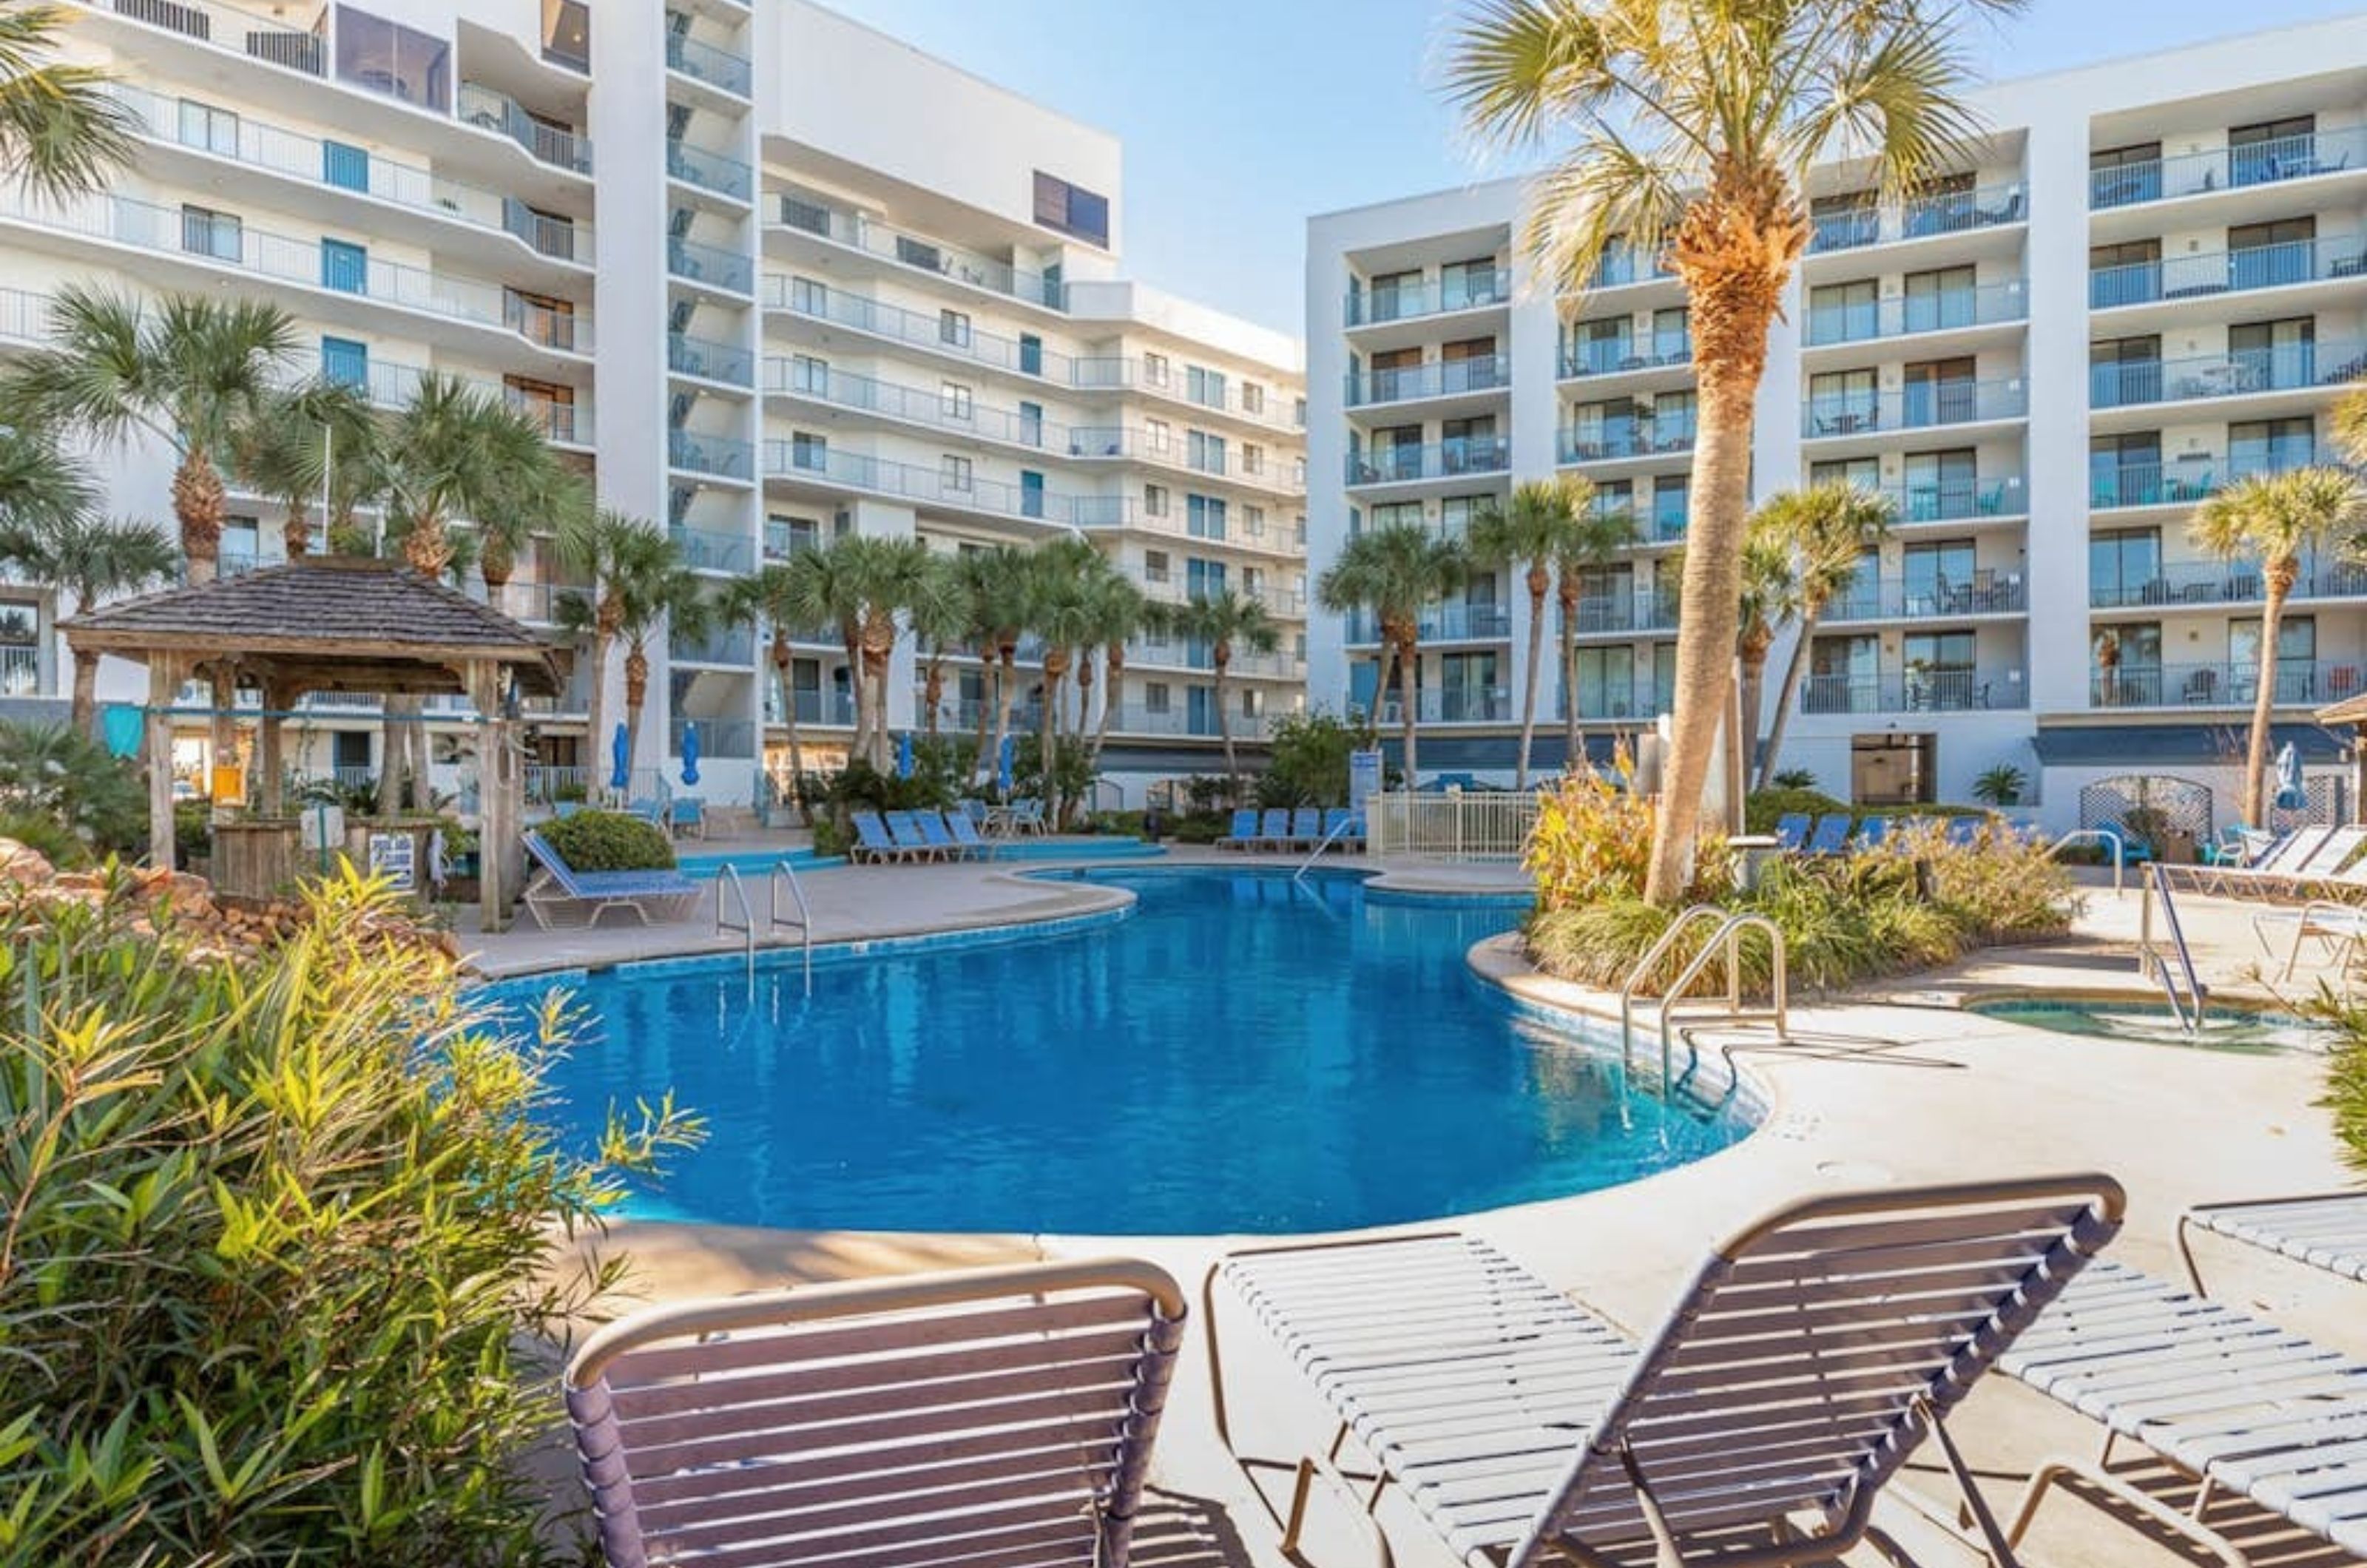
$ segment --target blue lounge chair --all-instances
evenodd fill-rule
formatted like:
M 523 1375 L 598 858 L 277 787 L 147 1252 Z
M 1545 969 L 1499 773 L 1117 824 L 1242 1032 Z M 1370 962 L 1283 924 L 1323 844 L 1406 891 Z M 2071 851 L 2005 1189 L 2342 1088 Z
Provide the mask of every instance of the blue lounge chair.
M 953 860 L 968 858 L 968 852 L 951 832 L 943 817 L 936 811 L 922 810 L 910 814 L 923 841 L 934 851 L 944 858 Z
M 850 850 L 850 861 L 879 863 L 909 859 L 910 852 L 894 840 L 878 814 L 867 811 L 856 811 L 850 814 L 850 820 L 857 835 L 857 843 Z
M 1323 823 L 1323 839 L 1346 852 L 1363 847 L 1363 830 L 1361 822 L 1353 819 L 1347 807 L 1331 807 L 1326 811 Z
M 707 837 L 702 800 L 697 797 L 682 797 L 672 802 L 669 816 L 669 824 L 675 836 Z
M 1812 828 L 1812 818 L 1806 813 L 1790 813 L 1780 818 L 1775 826 L 1775 836 L 1781 850 L 1787 852 L 1797 852 L 1806 846 Z
M 653 902 L 691 899 L 702 892 L 702 886 L 674 871 L 576 872 L 538 832 L 527 831 L 523 836 L 524 846 L 539 869 L 521 896 L 527 912 L 540 929 L 551 929 L 549 915 L 554 908 L 571 904 L 590 906 L 584 924 L 595 925 L 600 913 L 610 908 L 628 908 L 646 924 L 652 923 L 649 905 Z
M 1845 852 L 1852 818 L 1846 813 L 1834 813 L 1821 817 L 1802 852 L 1810 855 L 1829 855 Z
M 638 818 L 661 827 L 665 826 L 666 815 L 661 802 L 656 797 L 641 797 L 630 801 L 626 808 L 626 814 Z
M 980 833 L 976 823 L 967 811 L 957 809 L 945 813 L 945 824 L 954 843 L 971 859 L 984 860 L 993 858 L 994 849 Z
M 1293 812 L 1291 824 L 1290 841 L 1292 847 L 1312 850 L 1320 841 L 1322 835 L 1322 814 L 1319 807 L 1299 807 Z
M 899 810 L 884 813 L 885 824 L 892 842 L 911 858 L 923 859 L 938 859 L 941 852 L 923 836 L 913 811 Z
M 1863 851 L 1881 846 L 1889 837 L 1891 823 L 1888 818 L 1879 815 L 1871 815 L 1861 820 L 1851 842 L 1853 851 Z
M 1046 818 L 1044 802 L 1038 798 L 1026 798 L 1013 801 L 1010 811 L 1010 823 L 1013 831 L 1042 835 L 1049 832 L 1049 825 Z
M 1227 835 L 1216 840 L 1217 847 L 1245 850 L 1257 840 L 1259 826 L 1259 812 L 1253 808 L 1242 808 L 1232 811 L 1230 830 Z
M 1252 842 L 1260 849 L 1276 850 L 1287 847 L 1290 840 L 1290 811 L 1286 808 L 1270 808 L 1263 813 L 1261 830 Z
M 1948 818 L 1944 832 L 1946 841 L 1953 845 L 1967 847 L 1976 844 L 1980 840 L 1986 822 L 1985 818 L 1961 816 Z

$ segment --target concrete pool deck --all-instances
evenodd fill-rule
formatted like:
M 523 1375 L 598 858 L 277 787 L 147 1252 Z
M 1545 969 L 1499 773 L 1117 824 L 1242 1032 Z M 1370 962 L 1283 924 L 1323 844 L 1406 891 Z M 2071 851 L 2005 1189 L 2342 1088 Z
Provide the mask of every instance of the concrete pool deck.
M 2058 1034 L 1961 1010 L 1962 1000 L 1999 990 L 2151 994 L 2134 971 L 2138 897 L 2095 887 L 2071 937 L 2038 946 L 1988 951 L 1968 963 L 1866 995 L 1795 1006 L 1792 1044 L 1773 1049 L 1750 1031 L 1717 1036 L 1772 1101 L 1768 1122 L 1749 1139 L 1704 1160 L 1617 1188 L 1449 1221 L 1494 1242 L 1544 1278 L 1632 1331 L 1649 1328 L 1714 1242 L 1775 1204 L 1815 1190 L 2090 1168 L 2114 1174 L 2131 1193 L 2129 1225 L 2112 1253 L 2122 1262 L 2176 1279 L 2172 1224 L 2191 1202 L 2348 1186 L 2326 1114 L 2316 1108 L 2323 1064 L 2307 1055 L 2241 1055 Z M 627 1223 L 609 1240 L 635 1258 L 637 1297 L 668 1298 L 1017 1257 L 1116 1252 L 1156 1258 L 1192 1288 L 1229 1237 L 889 1236 Z M 1224 1563 L 1279 1568 L 1274 1529 L 1216 1441 L 1204 1348 L 1195 1332 L 1162 1436 L 1156 1477 L 1166 1495 L 1135 1556 L 1139 1568 Z M 1075 914 L 1113 889 L 1030 880 L 988 866 L 842 868 L 808 877 L 819 935 L 844 940 Z M 2367 1290 L 2237 1246 L 2201 1243 L 2214 1294 L 2358 1355 L 2367 1352 Z M 1952 1427 L 2000 1506 L 2044 1456 L 2094 1451 L 2098 1429 L 2041 1396 L 1993 1377 L 1967 1403 Z M 484 942 L 485 967 L 504 972 L 715 949 L 708 908 L 674 928 L 505 935 Z M 2149 1568 L 2194 1561 L 2060 1496 L 2042 1514 L 2029 1556 L 2065 1568 Z M 2204 979 L 2224 995 L 2263 995 L 2247 907 L 2217 899 L 2180 901 Z M 1894 1494 L 1875 1517 L 1930 1568 L 1981 1562 Z M 1280 1377 L 1253 1379 L 1240 1418 L 1263 1433 L 1286 1418 L 1291 1437 L 1319 1438 L 1298 1386 Z M 1582 1008 L 1603 1000 L 1531 976 L 1503 942 L 1475 951 L 1474 964 L 1543 1001 Z M 2262 1525 L 2256 1561 L 2309 1568 L 2357 1560 Z M 1336 1504 L 1321 1504 L 1309 1553 L 1327 1564 L 1366 1551 Z M 1489 892 L 1518 886 L 1512 868 L 1462 868 L 1391 880 Z M 1902 1483 L 1938 1508 L 1950 1499 L 1928 1449 Z M 1402 1562 L 1446 1564 L 1418 1529 L 1398 1531 Z M 1255 1335 L 1227 1320 L 1228 1355 L 1254 1355 Z M 1167 863 L 1240 865 L 1240 855 L 1183 852 Z

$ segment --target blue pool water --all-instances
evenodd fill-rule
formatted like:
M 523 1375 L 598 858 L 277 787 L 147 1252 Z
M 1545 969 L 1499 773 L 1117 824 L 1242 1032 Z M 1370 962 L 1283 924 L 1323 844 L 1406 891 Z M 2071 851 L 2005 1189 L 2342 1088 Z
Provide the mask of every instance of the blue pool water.
M 995 841 L 993 857 L 998 863 L 1056 860 L 1084 861 L 1124 861 L 1163 858 L 1165 852 L 1162 846 L 1127 837 Z M 776 863 L 785 859 L 798 872 L 844 864 L 842 858 L 818 855 L 809 848 L 787 852 L 705 852 L 682 853 L 678 859 L 679 869 L 691 877 L 714 877 L 725 863 L 732 864 L 743 877 L 768 875 Z
M 609 1107 L 664 1091 L 710 1119 L 710 1138 L 635 1204 L 641 1215 L 783 1226 L 1125 1235 L 1319 1230 L 1422 1219 L 1599 1188 L 1704 1156 L 1746 1134 L 1747 1115 L 1665 1106 L 1649 1089 L 1630 1091 L 1615 1058 L 1522 1015 L 1467 969 L 1467 947 L 1516 923 L 1517 907 L 1367 896 L 1359 877 L 1319 874 L 1294 886 L 1286 870 L 1108 868 L 1073 874 L 1135 892 L 1135 912 L 1052 936 L 902 949 L 818 964 L 809 1001 L 795 965 L 760 970 L 753 1006 L 740 962 L 595 973 L 578 993 L 596 1021 L 557 1074 L 575 1134 L 587 1138 Z

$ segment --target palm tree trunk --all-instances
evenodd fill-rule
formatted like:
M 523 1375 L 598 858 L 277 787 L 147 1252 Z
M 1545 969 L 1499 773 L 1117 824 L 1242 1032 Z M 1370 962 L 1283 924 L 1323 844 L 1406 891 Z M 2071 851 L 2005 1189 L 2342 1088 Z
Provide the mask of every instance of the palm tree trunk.
M 629 800 L 633 765 L 639 756 L 639 738 L 650 672 L 649 662 L 641 643 L 637 639 L 629 646 L 624 665 L 628 745 L 627 795 Z
M 973 777 L 981 779 L 986 776 L 991 764 L 990 749 L 992 743 L 992 733 L 988 716 L 989 707 L 999 709 L 1003 680 L 1000 667 L 990 655 L 981 660 L 983 671 L 993 678 L 994 694 L 980 705 L 976 721 L 977 744 L 973 768 Z
M 1229 658 L 1213 658 L 1214 694 L 1219 734 L 1228 778 L 1230 797 L 1237 805 L 1240 798 L 1240 784 L 1233 739 L 1229 725 Z
M 1118 705 L 1124 669 L 1124 657 L 1121 644 L 1112 643 L 1104 649 L 1104 701 L 1090 751 L 1090 759 L 1096 769 L 1111 726 L 1114 711 Z
M 1418 781 L 1416 756 L 1417 715 L 1416 711 L 1418 641 L 1408 640 L 1399 643 L 1396 652 L 1401 708 L 1402 744 L 1406 790 L 1410 792 L 1415 788 Z
M 939 734 L 939 709 L 942 700 L 944 685 L 944 660 L 942 652 L 933 651 L 925 668 L 923 697 L 926 709 L 924 719 L 924 734 L 933 740 Z
M 1533 563 L 1528 577 L 1531 615 L 1522 717 L 1520 748 L 1516 766 L 1516 788 L 1524 790 L 1528 784 L 1535 731 L 1535 721 L 1543 648 L 1545 604 L 1549 583 L 1543 563 Z
M 193 585 L 212 581 L 218 575 L 221 535 L 226 508 L 226 494 L 222 480 L 202 446 L 192 446 L 184 455 L 172 479 L 172 501 L 187 569 L 188 581 Z
M 804 769 L 793 678 L 793 656 L 790 641 L 784 631 L 776 628 L 773 636 L 771 654 L 780 689 L 781 703 L 791 775 L 790 800 L 802 820 L 805 807 L 803 790 Z
M 2248 739 L 2243 799 L 2244 823 L 2253 827 L 2265 827 L 2268 822 L 2266 780 L 2277 668 L 2277 642 L 2282 615 L 2293 576 L 2293 563 L 2271 561 L 2264 571 L 2266 591 L 2261 619 L 2257 688 Z
M 997 711 L 991 748 L 985 767 L 999 767 L 1001 749 L 1011 729 L 1011 722 L 1015 703 L 1015 641 L 1000 643 L 998 650 L 998 687 L 996 696 Z
M 588 749 L 592 754 L 591 773 L 585 796 L 587 802 L 597 803 L 601 797 L 602 771 L 599 759 L 610 743 L 608 660 L 612 644 L 612 636 L 595 626 L 591 641 L 592 675 L 587 701 Z
M 96 651 L 78 649 L 72 649 L 73 677 L 71 723 L 75 730 L 96 738 L 95 701 L 95 685 L 100 658 Z
M 1755 788 L 1761 790 L 1771 788 L 1774 773 L 1778 771 L 1782 746 L 1811 653 L 1811 641 L 1821 612 L 1821 604 L 1803 604 L 1798 637 L 1787 664 L 1780 693 L 1777 711 L 1771 725 L 1765 747 L 1761 754 Z
M 1758 730 L 1763 695 L 1763 677 L 1769 649 L 1762 646 L 1745 649 L 1741 656 L 1739 685 L 1740 722 L 1735 740 L 1738 750 L 1738 761 L 1732 771 L 1736 777 L 1746 776 Z
M 1565 772 L 1578 768 L 1584 757 L 1582 730 L 1577 688 L 1577 646 L 1574 629 L 1577 598 L 1566 584 L 1557 594 L 1559 623 L 1557 629 L 1565 712 Z
M 1059 818 L 1059 805 L 1055 769 L 1055 721 L 1056 705 L 1053 676 L 1048 660 L 1040 716 L 1039 759 L 1040 787 L 1047 820 L 1057 825 Z

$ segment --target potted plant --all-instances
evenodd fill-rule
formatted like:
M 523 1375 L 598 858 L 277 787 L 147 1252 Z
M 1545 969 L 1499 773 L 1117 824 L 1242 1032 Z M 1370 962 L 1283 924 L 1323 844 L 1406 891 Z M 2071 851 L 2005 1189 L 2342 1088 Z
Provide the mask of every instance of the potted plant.
M 1971 794 L 1976 800 L 1995 807 L 2006 807 L 2019 805 L 2028 781 L 2022 770 L 2010 763 L 1999 763 L 1983 772 L 1973 784 Z

